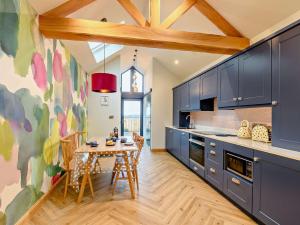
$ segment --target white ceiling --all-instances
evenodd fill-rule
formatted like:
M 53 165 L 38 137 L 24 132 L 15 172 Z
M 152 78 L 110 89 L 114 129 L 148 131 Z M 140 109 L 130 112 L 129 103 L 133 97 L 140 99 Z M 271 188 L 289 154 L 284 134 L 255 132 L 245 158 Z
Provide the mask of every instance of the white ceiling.
M 207 0 L 211 5 L 245 36 L 251 39 L 260 33 L 283 20 L 300 9 L 300 0 L 295 0 Z M 167 68 L 176 75 L 184 78 L 194 73 L 222 56 L 222 55 L 204 53 L 186 52 L 170 50 L 138 48 L 141 51 L 146 51 L 151 54 Z M 123 8 L 119 4 L 116 0 L 97 0 L 97 1 L 79 10 L 69 17 L 99 20 L 105 16 L 111 22 L 119 23 L 124 20 L 127 24 L 136 24 Z M 218 34 L 223 34 L 210 21 L 194 8 L 192 8 L 173 25 L 171 29 Z M 90 71 L 99 66 L 95 61 L 93 56 L 88 46 L 87 42 L 64 41 L 65 44 L 82 65 L 85 70 Z M 43 13 L 67 0 L 29 0 L 38 13 Z M 168 16 L 183 0 L 161 0 L 161 16 L 162 20 Z M 148 18 L 148 0 L 132 0 L 142 12 Z M 175 65 L 173 60 L 179 60 L 179 64 Z M 134 47 L 126 49 L 133 52 Z

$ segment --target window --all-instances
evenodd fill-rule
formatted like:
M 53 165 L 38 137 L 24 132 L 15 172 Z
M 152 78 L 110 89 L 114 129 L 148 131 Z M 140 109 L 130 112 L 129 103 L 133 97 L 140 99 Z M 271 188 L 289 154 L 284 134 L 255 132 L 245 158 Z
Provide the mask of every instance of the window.
M 144 91 L 144 86 L 143 82 L 144 82 L 143 76 L 135 67 L 131 67 L 129 70 L 125 71 L 122 75 L 122 89 L 121 87 L 122 93 L 132 93 L 130 94 L 139 93 L 143 93 Z
M 124 72 L 121 76 L 122 81 L 121 82 L 122 101 L 121 102 L 122 106 L 121 107 L 121 135 L 130 136 L 132 135 L 132 132 L 136 132 L 142 135 L 143 133 L 143 109 L 144 87 L 144 79 L 143 74 L 140 73 L 135 67 L 131 67 L 131 68 Z
M 104 60 L 104 43 L 100 42 L 88 42 L 88 44 L 91 50 L 95 60 L 98 63 Z M 124 47 L 123 45 L 107 44 L 105 44 L 105 54 L 106 58 L 109 57 L 119 51 Z

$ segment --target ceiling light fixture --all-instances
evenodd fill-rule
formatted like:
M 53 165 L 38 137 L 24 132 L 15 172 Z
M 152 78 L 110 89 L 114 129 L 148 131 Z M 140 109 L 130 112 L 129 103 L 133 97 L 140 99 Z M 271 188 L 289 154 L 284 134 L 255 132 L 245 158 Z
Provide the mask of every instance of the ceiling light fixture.
M 105 68 L 106 64 L 105 59 L 106 59 L 105 50 L 105 42 L 104 44 L 104 72 L 102 73 L 93 73 L 92 76 L 92 90 L 93 92 L 106 93 L 113 93 L 117 91 L 117 80 L 116 75 L 108 73 L 105 72 Z M 100 21 L 105 22 L 107 22 L 107 20 L 108 19 L 104 18 Z
M 126 23 L 125 20 L 123 20 L 119 23 L 124 24 Z
M 179 60 L 175 60 L 174 63 L 176 65 L 178 65 L 179 64 Z

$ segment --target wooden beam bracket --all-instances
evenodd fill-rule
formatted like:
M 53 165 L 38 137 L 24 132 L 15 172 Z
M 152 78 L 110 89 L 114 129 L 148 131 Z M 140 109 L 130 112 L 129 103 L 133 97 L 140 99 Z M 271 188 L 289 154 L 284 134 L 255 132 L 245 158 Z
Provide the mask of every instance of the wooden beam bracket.
M 139 10 L 132 2 L 131 0 L 117 0 L 120 4 L 140 26 L 149 26 L 150 24 L 145 18 L 141 12 Z

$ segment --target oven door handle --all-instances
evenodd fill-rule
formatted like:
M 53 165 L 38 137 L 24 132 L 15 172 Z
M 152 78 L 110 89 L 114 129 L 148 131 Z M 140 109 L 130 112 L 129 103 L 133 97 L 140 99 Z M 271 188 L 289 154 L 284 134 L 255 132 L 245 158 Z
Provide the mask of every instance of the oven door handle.
M 199 145 L 203 147 L 205 147 L 205 143 L 203 142 L 198 141 L 193 139 L 189 139 L 189 142 Z

